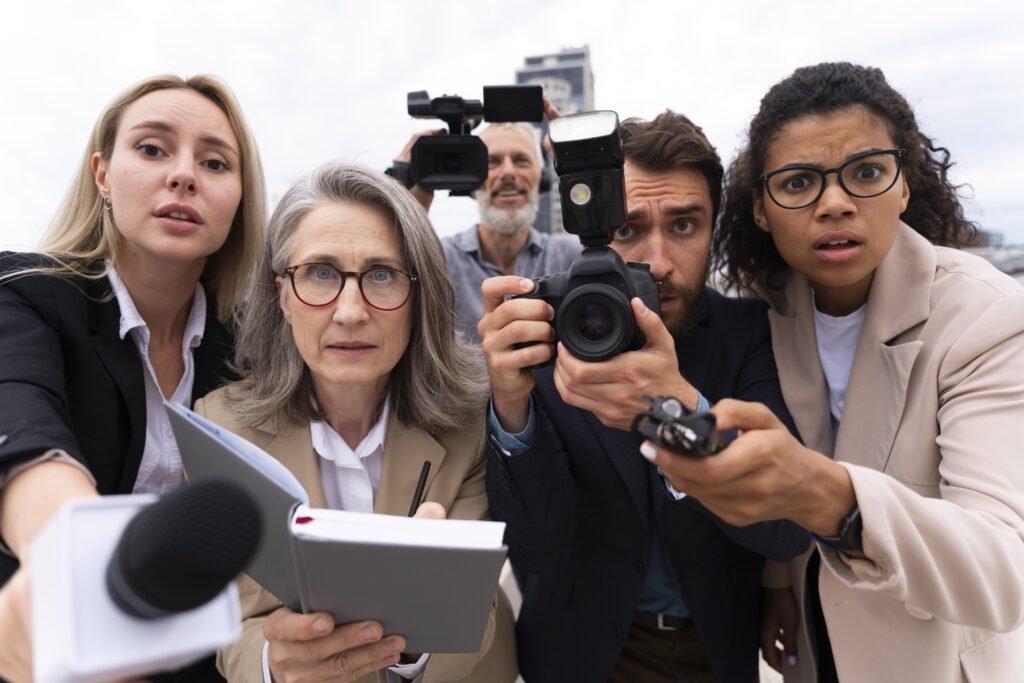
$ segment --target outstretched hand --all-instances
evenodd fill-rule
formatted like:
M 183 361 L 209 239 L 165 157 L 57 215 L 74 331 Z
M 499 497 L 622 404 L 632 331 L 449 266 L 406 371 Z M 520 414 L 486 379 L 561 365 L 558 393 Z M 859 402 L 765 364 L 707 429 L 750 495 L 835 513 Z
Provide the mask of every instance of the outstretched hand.
M 788 519 L 821 536 L 836 535 L 840 521 L 852 508 L 856 500 L 851 480 L 845 468 L 831 459 L 802 445 L 764 404 L 724 399 L 710 410 L 716 417 L 718 431 L 737 430 L 741 433 L 728 447 L 712 457 L 699 458 L 678 454 L 645 441 L 640 452 L 659 467 L 675 488 L 692 496 L 727 523 L 737 526 L 778 519 Z

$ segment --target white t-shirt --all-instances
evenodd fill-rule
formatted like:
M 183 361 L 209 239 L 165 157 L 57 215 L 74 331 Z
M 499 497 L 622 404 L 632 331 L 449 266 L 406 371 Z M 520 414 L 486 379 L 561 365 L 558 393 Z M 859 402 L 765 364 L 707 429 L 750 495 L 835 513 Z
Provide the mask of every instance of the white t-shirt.
M 821 312 L 814 306 L 814 319 L 818 353 L 829 391 L 829 406 L 832 419 L 834 441 L 845 402 L 845 398 L 856 347 L 865 317 L 865 305 L 847 316 L 835 317 Z

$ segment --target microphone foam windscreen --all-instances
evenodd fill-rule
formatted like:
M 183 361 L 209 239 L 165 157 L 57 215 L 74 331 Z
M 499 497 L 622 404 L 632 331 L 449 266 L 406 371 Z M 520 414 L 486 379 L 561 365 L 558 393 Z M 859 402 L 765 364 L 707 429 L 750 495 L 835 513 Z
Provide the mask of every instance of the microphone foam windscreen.
M 126 528 L 113 558 L 129 596 L 138 616 L 154 617 L 193 609 L 211 600 L 245 568 L 257 549 L 261 528 L 260 512 L 250 496 L 235 484 L 220 480 L 206 480 L 185 485 L 167 494 L 137 515 Z

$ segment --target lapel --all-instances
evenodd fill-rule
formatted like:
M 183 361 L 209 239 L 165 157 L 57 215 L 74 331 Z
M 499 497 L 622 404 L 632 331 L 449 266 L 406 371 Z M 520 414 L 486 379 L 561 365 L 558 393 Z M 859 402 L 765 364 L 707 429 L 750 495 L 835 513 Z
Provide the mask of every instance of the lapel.
M 681 374 L 694 386 L 699 388 L 707 385 L 707 371 L 711 364 L 712 337 L 709 324 L 710 316 L 710 310 L 707 301 L 707 287 L 698 299 L 695 326 L 681 338 L 676 340 L 676 345 L 677 360 Z
M 446 449 L 428 433 L 420 428 L 407 425 L 398 419 L 394 406 L 392 406 L 385 437 L 381 477 L 374 505 L 374 513 L 406 516 L 424 463 L 430 460 L 431 466 L 424 490 L 423 501 L 429 500 L 431 486 L 441 468 L 446 455 Z
M 259 428 L 275 436 L 265 449 L 293 473 L 308 494 L 311 508 L 326 508 L 327 504 L 318 465 L 318 458 L 312 446 L 309 424 L 298 424 L 279 418 Z
M 90 334 L 93 345 L 102 364 L 113 380 L 119 391 L 130 422 L 131 438 L 120 475 L 117 493 L 130 493 L 136 480 L 144 449 L 146 434 L 146 405 L 143 367 L 138 350 L 131 337 L 119 338 L 120 312 L 117 300 L 113 297 L 108 280 L 104 278 L 85 285 L 89 300 Z
M 864 324 L 857 345 L 836 445 L 837 459 L 883 471 L 886 465 L 903 412 L 912 368 L 923 343 L 916 339 L 901 341 L 899 336 L 926 321 L 930 311 L 930 295 L 936 264 L 934 246 L 901 222 L 894 244 L 876 271 L 869 295 Z
M 762 295 L 771 305 L 768 315 L 776 364 L 785 402 L 794 420 L 804 445 L 817 451 L 831 456 L 833 452 L 833 440 L 828 391 L 818 352 L 809 284 L 803 276 L 791 276 L 783 292 L 776 290 L 762 290 Z
M 206 316 L 201 344 L 192 351 L 194 363 L 194 379 L 191 400 L 192 404 L 216 388 L 239 378 L 227 367 L 233 355 L 233 334 L 216 318 L 217 308 L 216 297 L 206 288 Z
M 640 516 L 646 531 L 650 529 L 650 476 L 648 470 L 654 468 L 639 454 L 640 438 L 632 433 L 606 427 L 590 411 L 579 411 L 595 439 L 614 466 L 623 481 Z
M 827 384 L 820 363 L 814 326 L 810 287 L 806 278 L 792 273 L 784 290 L 770 290 L 760 283 L 755 289 L 771 306 L 769 313 L 774 351 L 784 395 L 805 445 L 840 460 L 881 470 L 885 467 L 904 408 L 911 372 L 923 342 L 913 339 L 902 341 L 897 337 L 927 320 L 936 259 L 932 244 L 901 222 L 894 244 L 876 271 L 867 302 L 864 324 L 856 348 L 840 427 L 833 449 Z

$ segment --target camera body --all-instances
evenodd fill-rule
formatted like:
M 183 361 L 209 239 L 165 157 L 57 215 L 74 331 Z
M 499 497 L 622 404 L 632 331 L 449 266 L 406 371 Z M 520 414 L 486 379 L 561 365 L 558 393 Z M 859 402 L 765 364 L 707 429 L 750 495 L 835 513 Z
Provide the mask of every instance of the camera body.
M 632 297 L 639 297 L 650 310 L 659 311 L 660 305 L 657 285 L 646 263 L 625 263 L 610 246 L 613 231 L 624 223 L 626 211 L 622 145 L 617 114 L 612 111 L 597 111 L 571 115 L 552 120 L 549 130 L 558 174 L 564 227 L 579 238 L 585 248 L 566 272 L 535 279 L 535 290 L 521 297 L 543 299 L 555 309 L 553 324 L 556 336 L 575 357 L 592 362 L 607 360 L 625 351 L 641 349 L 647 339 L 637 326 L 630 304 Z
M 555 341 L 562 341 L 575 357 L 592 362 L 607 360 L 622 352 L 643 348 L 647 339 L 636 324 L 629 302 L 634 297 L 640 297 L 648 308 L 657 311 L 659 306 L 657 285 L 650 273 L 649 265 L 644 263 L 626 263 L 609 247 L 592 247 L 583 251 L 568 271 L 535 279 L 536 289 L 520 298 L 542 299 L 554 308 Z
M 417 118 L 439 118 L 449 126 L 449 134 L 440 136 L 423 136 L 413 145 L 410 169 L 411 179 L 424 190 L 448 190 L 452 196 L 467 196 L 483 185 L 489 174 L 487 147 L 479 137 L 470 133 L 482 121 L 495 122 L 528 121 L 539 122 L 543 120 L 543 93 L 540 85 L 513 85 L 509 86 L 485 86 L 483 101 L 462 98 L 456 95 L 446 95 L 431 99 L 426 90 L 407 93 L 408 114 Z

